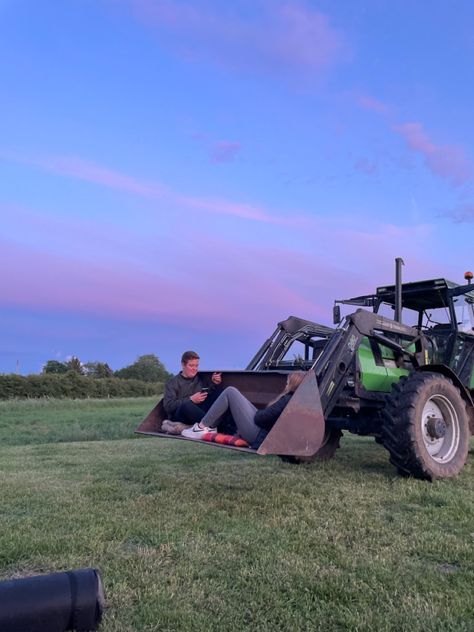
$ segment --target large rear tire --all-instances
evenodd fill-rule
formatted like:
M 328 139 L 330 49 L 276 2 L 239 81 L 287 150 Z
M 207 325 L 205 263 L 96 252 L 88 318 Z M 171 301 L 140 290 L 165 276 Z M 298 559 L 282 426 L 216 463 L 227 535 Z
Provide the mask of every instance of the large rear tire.
M 468 455 L 470 434 L 466 405 L 458 389 L 453 384 L 451 380 L 440 374 L 428 372 L 417 372 L 399 381 L 392 389 L 383 414 L 382 440 L 384 447 L 390 452 L 390 461 L 402 475 L 428 480 L 454 477 L 462 470 Z
M 317 460 L 320 461 L 325 461 L 333 458 L 337 450 L 340 446 L 340 440 L 342 436 L 341 430 L 332 428 L 326 430 L 321 447 L 315 455 L 308 457 L 302 457 L 287 455 L 280 456 L 282 461 L 294 464 L 312 463 Z

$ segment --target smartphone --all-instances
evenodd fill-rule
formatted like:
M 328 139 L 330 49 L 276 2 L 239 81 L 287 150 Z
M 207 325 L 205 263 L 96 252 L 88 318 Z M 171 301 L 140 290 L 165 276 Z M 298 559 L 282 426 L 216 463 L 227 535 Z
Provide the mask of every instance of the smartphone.
M 209 389 L 210 391 L 209 387 L 205 387 L 201 388 L 200 392 L 203 393 L 208 393 Z

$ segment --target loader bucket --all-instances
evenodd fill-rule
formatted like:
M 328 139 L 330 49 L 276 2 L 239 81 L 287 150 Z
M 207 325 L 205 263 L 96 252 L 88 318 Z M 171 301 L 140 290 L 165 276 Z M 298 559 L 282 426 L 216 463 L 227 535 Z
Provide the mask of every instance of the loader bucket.
M 154 408 L 150 412 L 141 423 L 137 428 L 135 432 L 145 434 L 155 434 L 161 432 L 161 427 L 162 423 L 166 418 L 166 414 L 163 405 L 163 400 L 160 400 Z
M 317 452 L 322 443 L 325 427 L 324 418 L 314 371 L 309 371 L 275 425 L 258 450 L 259 454 L 272 454 L 302 456 L 312 456 Z M 283 391 L 288 372 L 268 371 L 263 372 L 249 371 L 222 371 L 222 387 L 233 386 L 237 388 L 258 408 L 263 408 Z M 185 437 L 169 435 L 161 431 L 161 426 L 166 416 L 161 399 L 136 429 L 135 433 L 154 435 L 189 441 Z M 243 451 L 255 451 L 250 449 L 207 442 L 207 445 Z M 203 375 L 211 375 L 211 371 Z
M 309 371 L 284 410 L 258 450 L 258 454 L 266 454 L 289 455 L 310 457 L 316 454 L 322 444 L 325 430 L 325 421 L 314 371 Z

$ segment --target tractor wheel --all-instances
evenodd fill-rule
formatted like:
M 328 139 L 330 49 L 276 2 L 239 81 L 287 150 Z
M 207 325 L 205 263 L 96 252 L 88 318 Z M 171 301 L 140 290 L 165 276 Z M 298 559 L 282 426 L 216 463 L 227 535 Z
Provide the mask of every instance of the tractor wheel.
M 304 457 L 285 455 L 280 456 L 282 461 L 294 464 L 312 463 L 316 460 L 328 460 L 334 457 L 337 449 L 340 447 L 340 439 L 343 433 L 338 429 L 327 429 L 321 446 L 316 454 L 312 456 Z
M 464 465 L 468 454 L 470 433 L 466 405 L 459 391 L 448 378 L 439 374 L 427 372 L 418 372 L 404 378 L 394 385 L 383 413 L 382 439 L 384 447 L 390 452 L 390 462 L 397 467 L 400 474 L 428 480 L 453 477 L 459 473 Z

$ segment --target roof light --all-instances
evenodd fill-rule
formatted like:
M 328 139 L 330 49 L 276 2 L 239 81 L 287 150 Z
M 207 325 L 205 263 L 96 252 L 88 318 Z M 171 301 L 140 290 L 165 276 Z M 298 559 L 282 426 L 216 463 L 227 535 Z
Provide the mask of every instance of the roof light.
M 473 274 L 471 271 L 466 271 L 464 274 L 464 278 L 467 280 L 468 284 L 471 284 L 471 281 L 474 275 Z

